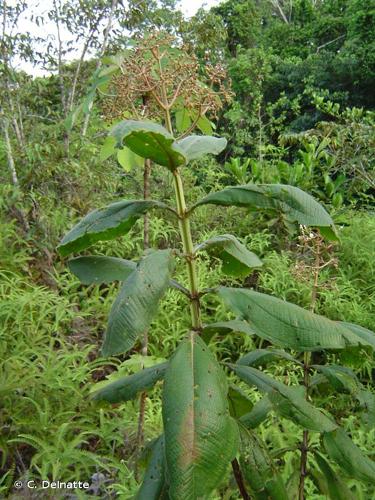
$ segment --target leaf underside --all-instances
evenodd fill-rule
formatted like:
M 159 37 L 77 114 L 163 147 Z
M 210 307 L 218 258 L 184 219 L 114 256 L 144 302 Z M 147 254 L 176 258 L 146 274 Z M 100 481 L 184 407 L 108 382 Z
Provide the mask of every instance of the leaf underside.
M 212 154 L 216 155 L 222 152 L 225 148 L 227 144 L 227 140 L 224 138 L 220 138 L 212 136 L 206 135 L 201 136 L 199 135 L 191 135 L 177 142 L 178 146 L 180 147 L 189 162 L 190 161 L 196 159 L 208 154 Z

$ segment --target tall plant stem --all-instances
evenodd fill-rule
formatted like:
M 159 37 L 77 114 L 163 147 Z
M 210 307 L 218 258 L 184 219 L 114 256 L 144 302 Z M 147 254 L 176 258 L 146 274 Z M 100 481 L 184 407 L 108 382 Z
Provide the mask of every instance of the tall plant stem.
M 173 171 L 174 186 L 176 198 L 177 210 L 179 217 L 179 221 L 180 233 L 182 241 L 184 254 L 188 273 L 189 283 L 189 288 L 191 299 L 190 305 L 191 309 L 191 314 L 192 328 L 199 333 L 202 327 L 201 321 L 199 295 L 198 280 L 196 269 L 195 258 L 192 239 L 189 216 L 187 211 L 182 180 L 178 170 Z
M 140 397 L 138 421 L 136 453 L 138 456 L 144 442 L 144 427 L 147 392 L 142 392 Z M 143 182 L 143 199 L 147 201 L 150 197 L 150 185 L 151 163 L 150 159 L 145 159 L 144 165 Z M 144 215 L 143 246 L 144 250 L 149 249 L 149 217 L 147 213 Z M 143 335 L 141 352 L 144 357 L 148 355 L 148 331 L 146 330 Z M 138 476 L 138 460 L 136 460 L 135 471 L 135 475 Z
M 201 316 L 199 296 L 199 288 L 191 230 L 190 223 L 190 215 L 187 209 L 186 204 L 182 179 L 177 168 L 173 173 L 177 210 L 179 217 L 179 221 L 180 233 L 182 241 L 184 254 L 186 262 L 189 280 L 190 302 L 192 329 L 198 333 L 202 330 Z M 244 500 L 251 500 L 247 493 L 241 470 L 238 463 L 237 459 L 232 460 L 232 467 L 235 479 L 239 489 L 241 496 Z M 172 134 L 172 127 L 168 107 L 165 110 L 167 128 Z
M 301 452 L 300 469 L 299 496 L 298 495 L 299 500 L 305 500 L 305 479 L 307 475 L 307 465 L 309 442 L 309 434 L 307 430 L 304 430 L 300 448 Z M 312 288 L 310 310 L 314 313 L 317 298 L 319 282 L 320 259 L 321 257 L 320 249 L 321 241 L 320 235 L 313 242 L 315 253 L 315 263 L 313 269 L 314 272 L 313 277 L 313 284 Z M 303 382 L 305 389 L 306 400 L 307 398 L 308 400 L 310 384 L 309 375 L 311 359 L 311 352 L 304 352 L 304 365 L 303 363 L 304 378 Z

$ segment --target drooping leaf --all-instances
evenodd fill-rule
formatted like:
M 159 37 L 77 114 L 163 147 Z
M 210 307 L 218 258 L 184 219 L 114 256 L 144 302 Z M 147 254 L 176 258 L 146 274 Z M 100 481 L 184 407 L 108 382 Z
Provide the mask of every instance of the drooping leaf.
M 204 251 L 221 259 L 223 263 L 222 269 L 225 274 L 235 276 L 243 276 L 248 275 L 252 268 L 262 266 L 262 262 L 254 253 L 250 251 L 232 235 L 225 234 L 223 235 L 217 236 L 203 242 L 195 247 L 195 252 Z
M 339 324 L 340 324 L 351 331 L 357 336 L 362 339 L 364 340 L 363 345 L 368 345 L 372 347 L 372 349 L 375 349 L 375 333 L 359 325 L 354 324 L 346 322 L 339 322 Z
M 288 500 L 287 492 L 281 477 L 273 466 L 272 460 L 269 456 L 267 450 L 258 437 L 252 432 L 241 427 L 241 447 L 240 462 L 241 470 L 247 483 L 248 483 L 251 489 L 252 497 L 256 500 Z
M 93 400 L 106 401 L 110 403 L 116 403 L 125 402 L 135 398 L 139 392 L 145 391 L 153 387 L 157 381 L 163 378 L 168 365 L 168 363 L 164 363 L 148 368 L 146 368 L 132 375 L 124 377 L 109 383 L 105 384 L 100 383 L 100 387 L 93 393 Z
M 249 429 L 253 429 L 260 425 L 268 416 L 270 412 L 271 412 L 273 408 L 271 402 L 267 396 L 263 396 L 253 407 L 251 411 L 241 416 L 240 421 L 244 426 Z
M 118 148 L 122 148 L 124 144 L 132 151 L 141 157 L 150 159 L 160 165 L 164 166 L 173 171 L 180 166 L 186 164 L 187 159 L 184 153 L 180 147 L 174 140 L 173 136 L 163 127 L 156 123 L 131 120 L 125 120 L 116 125 L 110 133 L 116 138 Z
M 323 441 L 324 447 L 330 459 L 336 462 L 349 476 L 365 482 L 369 482 L 375 484 L 375 463 L 367 457 L 342 429 L 338 428 L 332 432 L 323 433 Z
M 285 359 L 301 365 L 301 363 L 288 353 L 282 350 L 272 349 L 256 349 L 242 357 L 237 361 L 237 364 L 248 366 L 254 366 L 252 367 L 262 366 L 277 359 Z
M 144 163 L 144 159 L 126 147 L 117 150 L 117 159 L 119 163 L 124 169 L 127 173 L 133 168 L 142 167 Z
M 229 463 L 235 456 L 238 444 L 238 428 L 228 411 L 226 378 L 216 360 L 204 342 L 192 331 L 187 338 L 181 342 L 171 360 L 165 376 L 163 396 L 163 419 L 165 435 L 166 457 L 170 487 L 169 494 L 172 499 L 192 500 L 207 496 L 220 483 Z
M 202 136 L 196 135 L 191 135 L 177 142 L 179 147 L 183 152 L 188 161 L 191 161 L 199 158 L 205 155 L 210 154 L 216 155 L 223 151 L 227 144 L 227 140 L 224 138 L 220 138 L 206 135 Z
M 281 347 L 293 349 L 299 351 L 317 351 L 325 349 L 342 349 L 349 345 L 368 345 L 367 341 L 350 330 L 340 323 L 333 321 L 304 309 L 298 306 L 268 295 L 256 292 L 252 290 L 220 287 L 218 292 L 227 306 L 243 320 L 247 321 L 251 329 L 259 336 Z
M 334 224 L 330 216 L 320 204 L 310 195 L 296 187 L 287 185 L 277 184 L 268 184 L 252 185 L 247 185 L 230 187 L 216 193 L 212 193 L 200 200 L 193 207 L 193 209 L 202 205 L 209 204 L 245 207 L 251 209 L 263 209 L 281 212 L 289 222 L 296 222 L 299 224 L 314 227 L 321 227 L 325 228 L 325 234 L 332 238 L 336 238 Z
M 136 263 L 131 261 L 115 257 L 99 256 L 81 256 L 68 261 L 68 266 L 71 271 L 83 284 L 88 285 L 95 283 L 100 284 L 104 283 L 108 284 L 114 281 L 125 281 L 127 278 L 136 267 Z
M 257 369 L 240 365 L 229 365 L 233 370 L 242 380 L 250 385 L 254 385 L 262 392 L 266 393 L 275 411 L 285 418 L 287 418 L 307 429 L 320 432 L 329 431 L 334 429 L 338 426 L 319 410 L 305 400 L 304 396 L 301 392 L 298 387 L 290 387 L 270 377 Z
M 204 342 L 209 342 L 212 337 L 216 334 L 224 335 L 233 332 L 237 332 L 244 333 L 248 335 L 253 335 L 254 332 L 245 321 L 233 320 L 218 322 L 205 325 L 202 331 L 202 338 L 206 341 Z
M 241 389 L 232 384 L 228 388 L 228 398 L 230 414 L 235 418 L 238 419 L 244 415 L 249 413 L 252 409 L 253 405 L 251 401 Z
M 320 469 L 324 476 L 325 480 L 324 482 L 318 480 L 320 490 L 322 494 L 328 495 L 331 500 L 354 500 L 354 496 L 346 484 L 342 480 L 339 475 L 335 472 L 325 458 L 319 453 L 315 452 L 315 458 Z
M 87 248 L 99 241 L 109 240 L 127 233 L 141 216 L 153 208 L 167 209 L 170 210 L 166 204 L 157 201 L 129 200 L 123 200 L 109 205 L 105 208 L 94 210 L 87 215 L 71 230 L 66 234 L 58 246 L 58 250 L 61 255 L 65 256 L 73 252 L 77 252 Z
M 108 356 L 125 352 L 133 346 L 139 336 L 148 328 L 158 309 L 158 305 L 170 282 L 170 277 L 174 264 L 171 250 L 159 250 L 148 253 L 137 265 L 136 269 L 132 272 L 124 283 L 112 307 L 110 314 L 102 352 L 103 356 Z
M 164 437 L 162 434 L 156 441 L 153 446 L 150 459 L 143 480 L 142 484 L 135 497 L 135 500 L 161 500 L 163 493 L 166 489 L 166 482 L 165 477 L 166 473 L 165 468 L 164 443 Z

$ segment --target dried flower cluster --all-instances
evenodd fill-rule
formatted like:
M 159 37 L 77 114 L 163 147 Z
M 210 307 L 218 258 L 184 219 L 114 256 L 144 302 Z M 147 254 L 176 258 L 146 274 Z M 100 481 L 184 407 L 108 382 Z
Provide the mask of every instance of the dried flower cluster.
M 111 97 L 104 97 L 103 102 L 103 109 L 106 119 L 111 121 L 129 117 L 155 119 L 159 121 L 165 116 L 165 111 L 176 111 L 185 109 L 189 116 L 189 132 L 193 129 L 199 119 L 204 116 L 215 117 L 225 102 L 230 101 L 231 93 L 227 87 L 228 81 L 225 69 L 220 66 L 214 66 L 207 64 L 202 67 L 194 55 L 189 54 L 186 47 L 178 45 L 176 38 L 172 36 L 159 33 L 155 33 L 139 41 L 134 48 L 125 52 L 121 66 L 121 73 L 113 77 L 110 90 Z

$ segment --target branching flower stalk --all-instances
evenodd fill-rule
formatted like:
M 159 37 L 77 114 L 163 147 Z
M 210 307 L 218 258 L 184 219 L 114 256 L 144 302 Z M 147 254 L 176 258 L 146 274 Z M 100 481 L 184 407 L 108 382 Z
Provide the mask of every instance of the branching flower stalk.
M 334 262 L 334 258 L 326 262 L 322 255 L 324 248 L 324 241 L 320 234 L 311 232 L 307 235 L 305 231 L 301 237 L 303 246 L 311 250 L 313 259 L 313 266 L 306 266 L 312 274 L 313 281 L 312 285 L 310 307 L 310 311 L 314 313 L 316 308 L 316 304 L 319 290 L 319 275 L 321 270 Z M 309 431 L 304 429 L 300 449 L 301 454 L 300 461 L 300 476 L 298 494 L 299 500 L 305 500 L 305 480 L 308 474 L 307 465 L 308 461 L 309 441 Z M 303 357 L 303 383 L 305 390 L 305 395 L 307 402 L 309 399 L 311 352 L 304 352 Z M 327 248 L 331 249 L 331 245 Z

